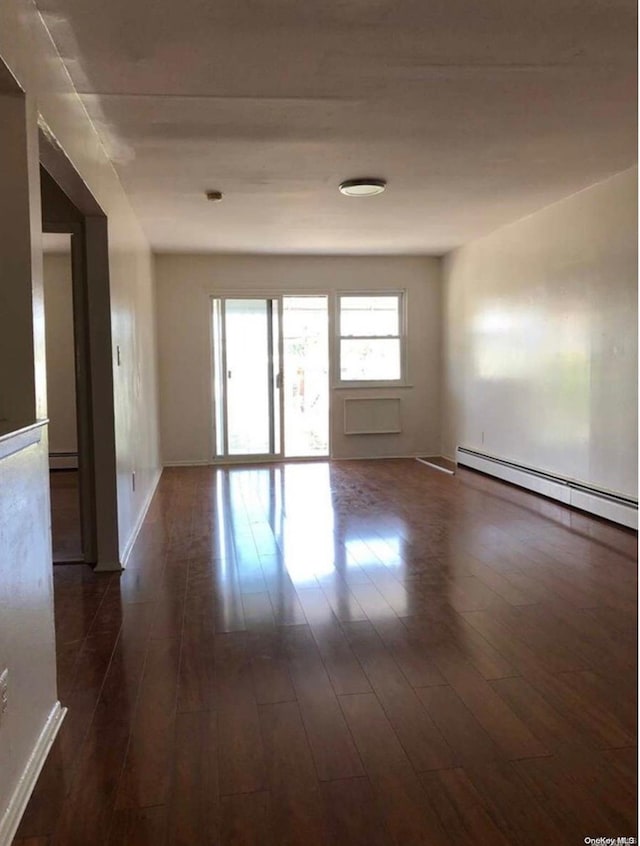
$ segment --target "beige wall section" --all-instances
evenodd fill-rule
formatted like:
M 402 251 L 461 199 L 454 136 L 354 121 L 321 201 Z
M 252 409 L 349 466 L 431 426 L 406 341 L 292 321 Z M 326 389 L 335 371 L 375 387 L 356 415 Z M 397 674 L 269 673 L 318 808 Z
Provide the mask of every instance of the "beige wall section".
M 446 454 L 453 455 L 456 445 L 466 446 L 630 496 L 637 494 L 637 171 L 635 167 L 451 253 L 444 261 L 443 325 L 444 377 L 443 447 Z
M 49 453 L 77 453 L 77 435 L 73 308 L 71 256 L 70 251 L 70 236 L 65 236 L 69 242 L 69 253 L 44 253 L 43 260 L 46 346 L 47 396 L 49 424 Z
M 140 516 L 156 481 L 160 467 L 157 422 L 157 393 L 155 363 L 155 341 L 151 254 L 145 237 L 118 178 L 54 48 L 48 33 L 34 5 L 17 0 L 4 0 L 0 7 L 0 54 L 25 91 L 34 124 L 38 114 L 62 147 L 108 217 L 113 349 L 121 348 L 121 366 L 117 367 L 114 359 L 114 380 L 116 427 L 118 511 L 121 556 L 125 553 Z M 31 166 L 37 168 L 37 151 L 33 149 Z M 43 371 L 43 359 L 35 361 L 38 369 Z M 135 492 L 132 483 L 133 471 L 136 475 Z
M 439 447 L 439 373 L 440 263 L 438 259 L 377 257 L 228 256 L 158 255 L 155 268 L 158 323 L 161 425 L 163 458 L 164 462 L 208 462 L 212 457 L 210 299 L 213 294 L 256 293 L 272 294 L 327 293 L 333 297 L 336 291 L 406 289 L 408 302 L 408 388 L 333 390 L 332 395 L 331 429 L 332 455 L 336 458 L 425 454 Z M 344 399 L 352 397 L 399 396 L 402 402 L 402 434 L 346 436 L 344 432 Z

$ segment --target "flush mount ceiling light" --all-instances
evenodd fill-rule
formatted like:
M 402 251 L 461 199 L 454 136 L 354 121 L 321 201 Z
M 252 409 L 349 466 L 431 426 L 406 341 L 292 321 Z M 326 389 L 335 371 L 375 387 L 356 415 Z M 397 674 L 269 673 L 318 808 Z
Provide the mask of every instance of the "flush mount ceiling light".
M 382 193 L 386 187 L 386 181 L 381 179 L 362 178 L 360 179 L 353 179 L 342 182 L 339 187 L 340 192 L 348 196 L 357 197 L 364 197 L 373 196 Z
M 218 202 L 222 201 L 223 197 L 222 191 L 215 190 L 208 190 L 205 194 L 208 201 L 214 202 Z

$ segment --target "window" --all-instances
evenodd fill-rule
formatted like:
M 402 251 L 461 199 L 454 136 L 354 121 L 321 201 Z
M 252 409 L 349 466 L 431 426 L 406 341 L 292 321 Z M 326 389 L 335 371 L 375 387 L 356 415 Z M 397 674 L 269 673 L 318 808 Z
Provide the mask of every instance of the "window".
M 401 382 L 404 377 L 404 356 L 403 352 L 404 330 L 404 295 L 400 293 L 379 294 L 351 294 L 338 296 L 339 371 L 339 383 Z

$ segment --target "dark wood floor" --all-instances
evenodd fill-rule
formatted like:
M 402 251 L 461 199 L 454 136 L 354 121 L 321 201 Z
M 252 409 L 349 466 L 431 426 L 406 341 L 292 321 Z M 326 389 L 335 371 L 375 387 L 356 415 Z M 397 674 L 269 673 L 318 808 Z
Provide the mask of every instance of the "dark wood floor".
M 50 472 L 50 485 L 52 528 L 52 549 L 54 562 L 60 562 L 81 560 L 83 556 L 81 536 L 79 488 L 79 470 L 56 470 Z
M 60 698 L 70 709 L 18 832 L 21 846 L 134 846 L 234 844 L 363 846 L 465 844 L 580 844 L 589 836 L 636 836 L 636 535 L 466 470 L 452 477 L 412 461 L 395 460 L 221 470 L 206 468 L 166 470 L 126 572 L 98 576 L 83 566 L 55 568 L 55 588 Z

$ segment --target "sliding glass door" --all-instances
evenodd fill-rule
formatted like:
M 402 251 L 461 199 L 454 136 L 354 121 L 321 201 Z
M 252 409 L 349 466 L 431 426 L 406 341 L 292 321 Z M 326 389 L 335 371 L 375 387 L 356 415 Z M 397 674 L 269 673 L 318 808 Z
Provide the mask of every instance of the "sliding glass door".
M 310 297 L 214 297 L 212 307 L 214 398 L 215 458 L 225 460 L 276 459 L 282 457 L 328 456 L 328 305 L 326 296 Z

